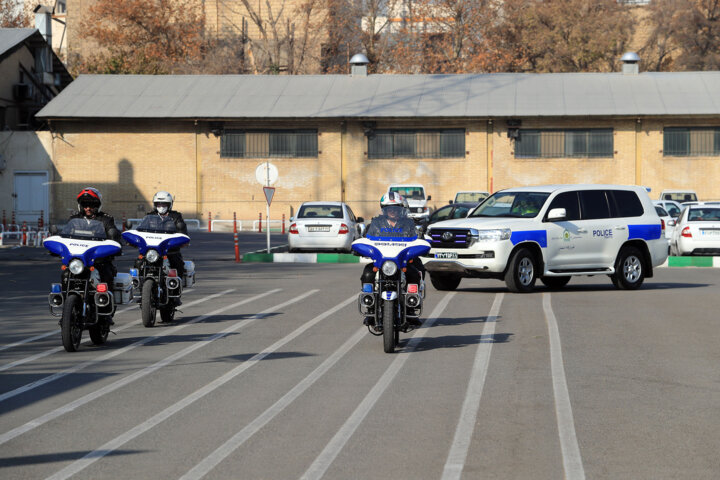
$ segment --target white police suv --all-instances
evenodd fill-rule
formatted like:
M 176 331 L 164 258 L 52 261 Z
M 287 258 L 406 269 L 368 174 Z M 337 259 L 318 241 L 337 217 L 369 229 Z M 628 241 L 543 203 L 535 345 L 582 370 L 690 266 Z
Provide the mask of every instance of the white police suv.
M 465 218 L 444 221 L 431 225 L 426 236 L 433 249 L 422 258 L 434 288 L 441 290 L 455 290 L 463 277 L 502 278 L 512 292 L 528 292 L 533 290 L 537 277 L 549 288 L 560 288 L 566 285 L 572 275 L 608 275 L 618 289 L 637 289 L 646 278 L 653 277 L 653 268 L 664 263 L 668 256 L 668 244 L 663 231 L 664 227 L 645 189 L 638 186 L 600 185 L 550 185 L 545 186 L 514 188 L 496 192 Z

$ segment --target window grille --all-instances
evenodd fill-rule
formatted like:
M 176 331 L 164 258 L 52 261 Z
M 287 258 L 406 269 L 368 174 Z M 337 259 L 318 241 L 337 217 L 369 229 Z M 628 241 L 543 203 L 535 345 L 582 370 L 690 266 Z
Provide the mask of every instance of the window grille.
M 592 158 L 613 157 L 614 149 L 613 129 L 540 130 L 521 129 L 515 143 L 515 158 Z
M 720 127 L 669 127 L 664 129 L 663 142 L 663 156 L 716 156 L 720 155 Z
M 318 157 L 318 135 L 317 130 L 285 130 L 247 131 L 229 130 L 224 132 L 221 138 L 221 158 L 268 158 L 272 157 L 283 158 Z
M 368 157 L 372 159 L 407 158 L 465 158 L 465 129 L 444 129 L 442 130 L 377 130 L 368 136 Z

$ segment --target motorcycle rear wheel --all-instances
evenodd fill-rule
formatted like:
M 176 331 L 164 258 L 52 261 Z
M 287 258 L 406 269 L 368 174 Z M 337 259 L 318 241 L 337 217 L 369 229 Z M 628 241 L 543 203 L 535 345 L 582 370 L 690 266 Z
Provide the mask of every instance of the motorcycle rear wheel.
M 160 307 L 159 311 L 160 311 L 161 322 L 165 323 L 173 321 L 175 313 L 175 307 L 171 305 L 164 307 Z
M 153 303 L 155 292 L 155 281 L 152 279 L 148 279 L 143 283 L 141 301 L 141 314 L 143 325 L 147 328 L 151 328 L 154 326 L 156 318 L 156 308 Z
M 385 353 L 393 353 L 395 348 L 395 326 L 394 322 L 395 312 L 395 300 L 385 300 L 383 306 L 383 340 Z
M 78 350 L 82 339 L 82 329 L 80 308 L 81 300 L 79 296 L 73 294 L 67 296 L 63 309 L 61 324 L 61 334 L 63 346 L 67 352 L 74 352 Z
M 101 345 L 106 343 L 109 334 L 110 328 L 109 324 L 106 322 L 102 322 L 89 328 L 89 334 L 92 342 L 96 345 Z

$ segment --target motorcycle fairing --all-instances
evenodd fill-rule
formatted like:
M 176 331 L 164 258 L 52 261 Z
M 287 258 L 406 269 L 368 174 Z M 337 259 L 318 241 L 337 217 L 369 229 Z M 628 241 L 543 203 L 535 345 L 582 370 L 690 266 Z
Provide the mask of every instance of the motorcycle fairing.
M 64 265 L 68 265 L 71 260 L 75 258 L 81 259 L 85 266 L 91 266 L 99 259 L 114 255 L 121 254 L 121 245 L 113 240 L 104 240 L 100 241 L 92 240 L 82 240 L 69 238 L 65 238 L 60 236 L 51 236 L 43 241 L 43 246 L 52 253 L 60 256 Z
M 123 239 L 138 248 L 140 254 L 144 254 L 151 248 L 156 249 L 161 256 L 166 254 L 170 249 L 181 246 L 190 242 L 190 238 L 186 235 L 179 233 L 158 233 L 142 232 L 135 230 L 130 230 L 122 233 Z
M 427 241 L 418 239 L 416 237 L 408 238 L 386 237 L 368 237 L 356 240 L 352 243 L 351 248 L 362 256 L 372 259 L 375 266 L 381 268 L 383 263 L 389 260 L 395 262 L 401 268 L 406 266 L 408 261 L 424 254 L 430 251 L 430 245 Z

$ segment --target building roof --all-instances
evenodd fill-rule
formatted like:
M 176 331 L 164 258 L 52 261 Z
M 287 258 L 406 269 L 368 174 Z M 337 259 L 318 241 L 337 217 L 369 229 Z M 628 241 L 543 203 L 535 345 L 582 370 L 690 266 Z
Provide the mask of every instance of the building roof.
M 637 74 L 607 73 L 409 75 L 318 75 L 298 76 L 204 75 L 147 76 L 143 75 L 81 75 L 38 113 L 38 117 L 54 119 L 106 118 L 121 119 L 227 119 L 417 118 L 421 117 L 460 118 L 563 116 L 601 116 L 720 115 L 720 72 L 681 72 L 667 73 L 648 72 Z
M 7 54 L 10 53 L 19 45 L 36 32 L 36 29 L 24 28 L 0 28 L 0 60 Z

